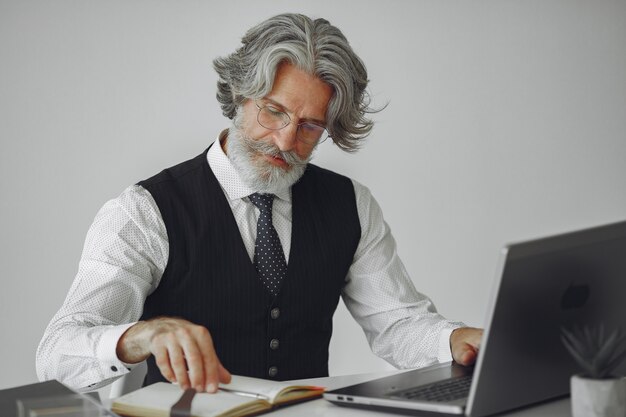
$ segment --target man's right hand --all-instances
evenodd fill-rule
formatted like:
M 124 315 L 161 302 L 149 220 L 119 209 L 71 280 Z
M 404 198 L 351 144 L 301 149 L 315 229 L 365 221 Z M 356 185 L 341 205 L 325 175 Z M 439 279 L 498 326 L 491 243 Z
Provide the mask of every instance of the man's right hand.
M 122 361 L 130 364 L 140 362 L 148 358 L 152 354 L 161 373 L 169 382 L 177 382 L 183 389 L 194 388 L 199 392 L 217 392 L 218 383 L 229 383 L 232 375 L 223 367 L 216 354 L 209 331 L 204 327 L 179 318 L 160 317 L 146 321 L 141 321 L 130 327 L 119 339 L 116 349 L 117 356 Z

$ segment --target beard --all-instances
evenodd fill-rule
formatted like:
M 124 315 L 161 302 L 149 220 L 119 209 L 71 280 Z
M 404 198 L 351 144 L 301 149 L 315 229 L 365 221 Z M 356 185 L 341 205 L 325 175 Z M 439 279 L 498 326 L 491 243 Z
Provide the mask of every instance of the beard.
M 308 163 L 312 157 L 312 152 L 307 158 L 301 158 L 293 151 L 282 151 L 272 143 L 254 139 L 246 136 L 242 128 L 241 111 L 238 111 L 229 130 L 227 150 L 229 158 L 242 180 L 248 187 L 256 192 L 270 194 L 274 194 L 287 189 L 297 182 L 305 172 Z M 281 157 L 289 165 L 286 169 L 272 164 L 262 156 Z

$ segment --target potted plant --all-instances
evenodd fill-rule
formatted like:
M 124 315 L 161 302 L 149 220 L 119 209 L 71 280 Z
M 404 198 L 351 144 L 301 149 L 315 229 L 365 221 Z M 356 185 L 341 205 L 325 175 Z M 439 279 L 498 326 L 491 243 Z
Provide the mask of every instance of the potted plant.
M 562 328 L 561 338 L 566 348 L 583 370 L 581 374 L 573 375 L 571 379 L 571 400 L 573 417 L 626 417 L 626 377 L 615 375 L 616 369 L 626 357 L 625 337 L 618 329 L 607 334 L 603 325 L 595 327 L 585 326 L 568 329 Z

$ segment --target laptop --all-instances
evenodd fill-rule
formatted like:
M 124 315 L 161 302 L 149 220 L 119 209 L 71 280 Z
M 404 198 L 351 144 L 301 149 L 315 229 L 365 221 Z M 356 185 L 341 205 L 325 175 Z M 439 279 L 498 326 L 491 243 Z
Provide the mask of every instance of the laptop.
M 495 281 L 489 303 L 481 347 L 474 367 L 464 367 L 452 362 L 422 368 L 327 392 L 323 398 L 338 405 L 422 415 L 466 415 L 472 417 L 486 416 L 569 395 L 569 378 L 581 371 L 560 341 L 561 327 L 569 328 L 575 325 L 604 325 L 607 330 L 619 328 L 626 331 L 626 221 L 569 233 L 507 245 L 502 250 Z M 618 374 L 626 373 L 626 363 L 622 363 Z

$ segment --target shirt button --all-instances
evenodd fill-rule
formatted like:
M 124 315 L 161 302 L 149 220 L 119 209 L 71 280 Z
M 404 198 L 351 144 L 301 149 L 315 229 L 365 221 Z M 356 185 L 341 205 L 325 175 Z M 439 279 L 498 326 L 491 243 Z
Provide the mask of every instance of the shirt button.
M 278 349 L 279 345 L 279 340 L 277 339 L 273 339 L 270 341 L 270 345 L 269 345 L 272 350 L 274 350 Z
M 111 367 L 110 369 L 115 372 L 119 371 L 117 370 L 119 369 L 115 366 L 111 366 Z
M 272 319 L 277 319 L 280 315 L 280 309 L 276 307 L 277 308 L 273 308 L 270 313 Z
M 268 371 L 268 375 L 271 377 L 275 377 L 278 373 L 278 368 L 275 366 L 271 366 Z

